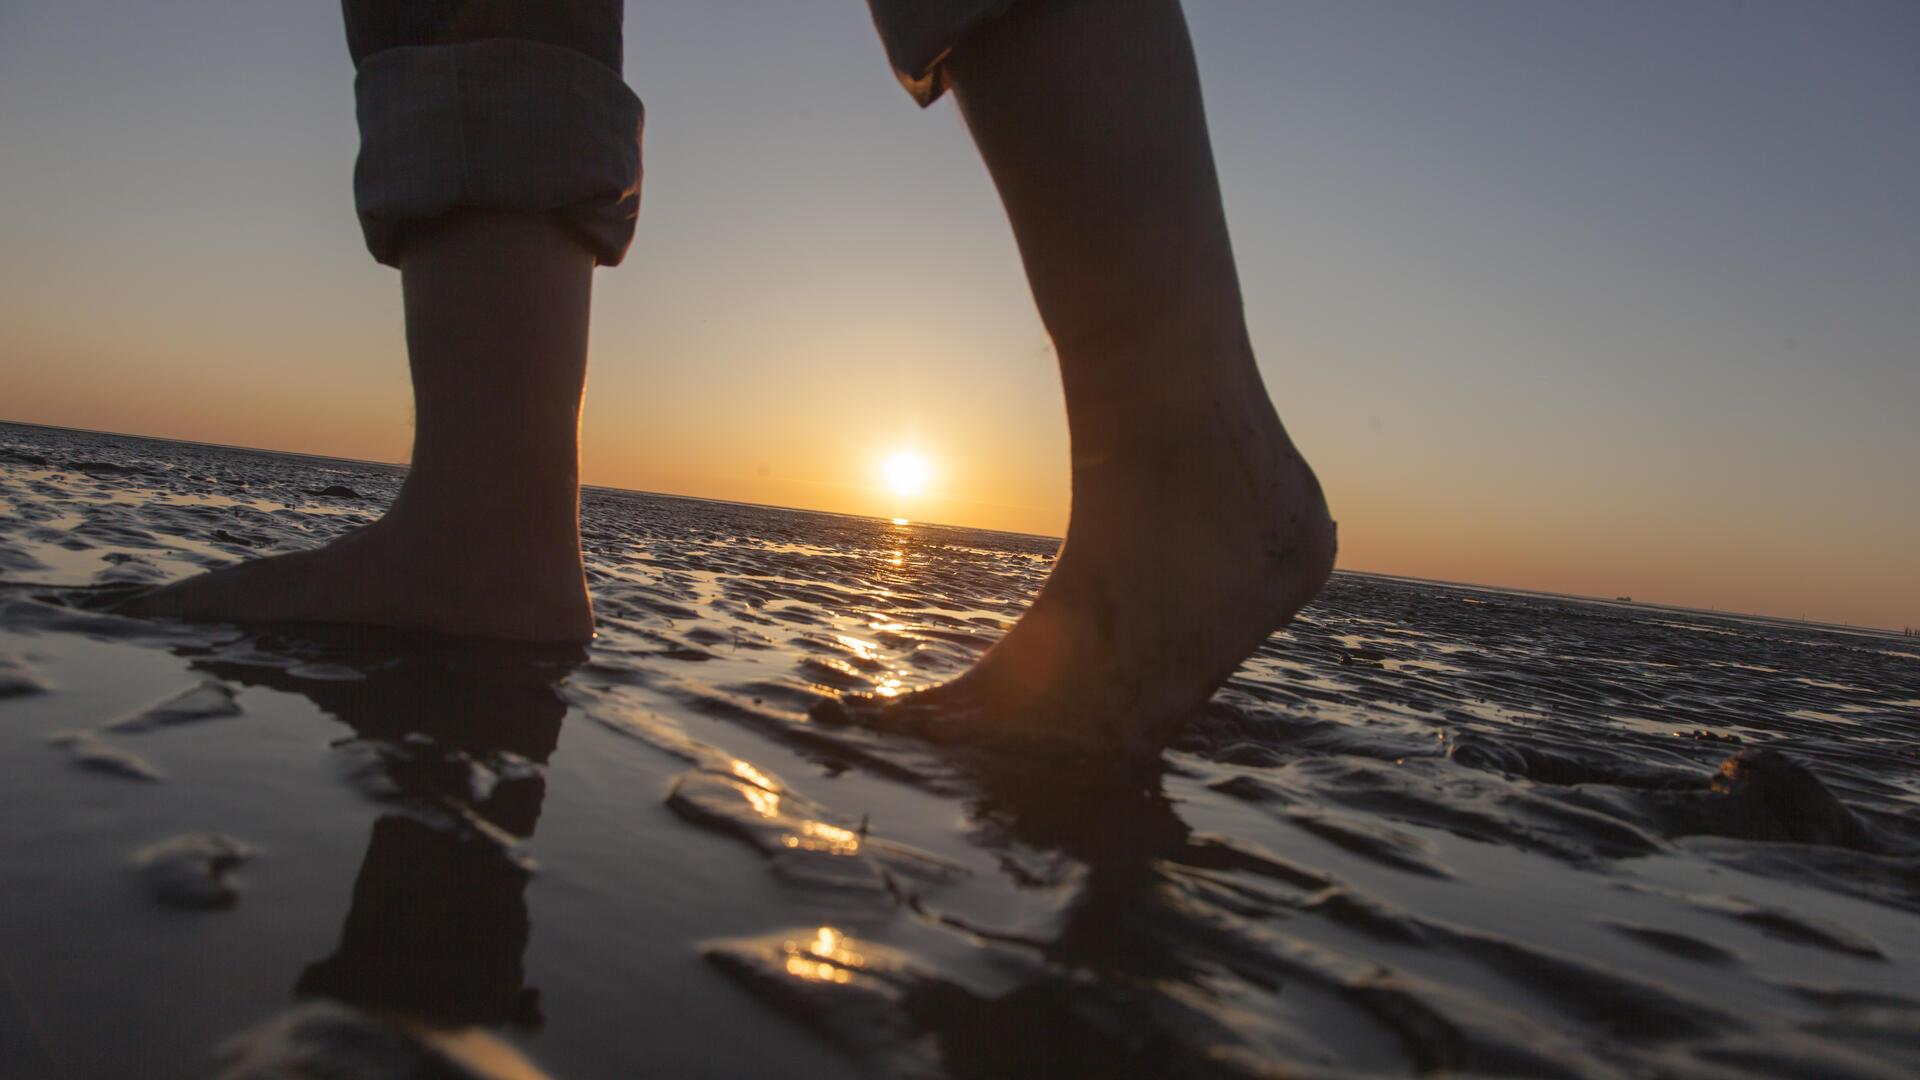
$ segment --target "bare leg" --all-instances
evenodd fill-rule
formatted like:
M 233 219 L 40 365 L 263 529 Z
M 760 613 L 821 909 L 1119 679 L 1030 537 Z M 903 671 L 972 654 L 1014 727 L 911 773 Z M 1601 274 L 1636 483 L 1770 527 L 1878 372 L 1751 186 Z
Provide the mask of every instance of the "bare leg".
M 320 549 L 266 558 L 189 579 L 128 605 L 135 614 L 235 621 L 345 622 L 410 627 L 462 635 L 532 640 L 586 640 L 593 630 L 580 553 L 578 523 L 578 419 L 584 384 L 593 255 L 547 215 L 504 211 L 463 211 L 411 235 L 401 259 L 407 336 L 415 399 L 416 429 L 411 469 L 399 495 L 383 519 Z
M 1051 577 L 1022 620 L 961 679 L 880 709 L 880 722 L 958 739 L 997 734 L 1153 751 L 1263 640 L 1313 597 L 1331 571 L 1336 539 L 1318 483 L 1287 437 L 1255 366 L 1209 143 L 1191 46 L 1178 0 L 1047 0 L 1020 5 L 963 41 L 950 63 L 951 82 L 970 130 L 1003 198 L 1041 316 L 1054 341 L 1062 374 L 1072 448 L 1072 522 Z

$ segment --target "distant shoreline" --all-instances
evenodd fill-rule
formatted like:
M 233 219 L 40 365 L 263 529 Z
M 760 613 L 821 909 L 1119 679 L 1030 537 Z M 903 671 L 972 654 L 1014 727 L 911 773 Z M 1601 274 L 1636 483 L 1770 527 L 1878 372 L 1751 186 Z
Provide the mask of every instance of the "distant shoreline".
M 1807 628 L 1872 637 L 1889 637 L 1895 640 L 1912 640 L 1904 636 L 1899 628 L 1886 628 L 1717 609 L 1705 609 L 1648 601 L 1625 600 L 1507 586 L 1496 586 L 1369 571 L 1344 570 L 1339 573 L 1369 578 L 1480 591 L 1503 595 L 1535 597 L 1629 610 L 1641 610 L 1724 619 L 1739 622 Z
M 1530 596 L 1616 608 L 1650 610 L 1783 626 L 1807 627 L 1868 637 L 1909 640 L 1898 627 L 1876 627 L 1716 609 L 1705 609 L 1648 601 L 1624 601 L 1612 598 L 1373 571 L 1341 568 L 1335 574 L 1456 588 L 1518 596 Z M 325 462 L 406 470 L 408 464 L 168 437 L 0 419 L 0 425 L 122 438 L 161 443 L 201 446 Z M 705 502 L 785 512 L 814 514 L 858 520 L 887 521 L 887 518 L 810 508 L 755 503 L 723 498 L 583 483 L 581 489 Z M 963 526 L 916 520 L 913 524 L 949 528 L 1059 543 L 1059 537 L 974 526 Z

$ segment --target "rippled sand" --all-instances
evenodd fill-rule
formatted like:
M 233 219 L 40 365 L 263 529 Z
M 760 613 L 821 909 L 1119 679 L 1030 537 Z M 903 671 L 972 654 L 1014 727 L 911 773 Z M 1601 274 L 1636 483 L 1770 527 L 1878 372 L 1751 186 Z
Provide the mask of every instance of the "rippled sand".
M 8 1077 L 207 1076 L 218 1046 L 236 1071 L 306 1052 L 394 1072 L 524 1057 L 555 1076 L 1249 1076 L 1456 1071 L 1533 1076 L 1912 1076 L 1920 1060 L 1920 643 L 1794 625 L 1345 575 L 1249 662 L 1148 784 L 935 751 L 905 738 L 810 725 L 806 708 L 829 692 L 909 689 L 962 671 L 1016 616 L 1046 572 L 1052 544 L 1037 538 L 593 490 L 584 517 L 601 637 L 586 653 L 467 647 L 337 631 L 258 632 L 139 623 L 94 611 L 98 598 L 246 556 L 310 545 L 373 518 L 401 478 L 388 467 L 0 425 L 0 850 L 0 1073 Z

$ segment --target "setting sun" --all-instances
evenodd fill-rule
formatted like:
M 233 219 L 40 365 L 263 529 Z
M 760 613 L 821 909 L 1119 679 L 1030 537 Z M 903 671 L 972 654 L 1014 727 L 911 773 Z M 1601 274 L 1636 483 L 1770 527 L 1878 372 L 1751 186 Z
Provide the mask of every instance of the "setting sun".
M 889 456 L 882 464 L 882 472 L 889 487 L 898 495 L 912 495 L 920 493 L 924 489 L 930 474 L 930 468 L 925 459 L 911 451 L 900 451 Z

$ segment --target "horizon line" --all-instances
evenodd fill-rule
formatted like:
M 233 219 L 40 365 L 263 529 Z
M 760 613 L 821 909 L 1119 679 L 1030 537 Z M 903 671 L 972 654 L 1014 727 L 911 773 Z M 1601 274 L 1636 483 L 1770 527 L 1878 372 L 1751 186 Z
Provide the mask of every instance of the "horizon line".
M 1758 612 L 1749 612 L 1588 595 L 1478 582 L 1461 581 L 1336 566 L 1334 573 L 1574 601 L 1610 606 L 1668 611 L 1796 625 L 1838 631 L 1863 632 L 1880 636 L 1904 637 L 1911 628 L 1832 622 Z M 0 424 L 242 451 L 361 465 L 408 469 L 410 463 L 223 443 L 5 419 L 0 419 Z M 700 501 L 778 511 L 816 514 L 889 523 L 893 518 L 813 508 L 760 503 L 675 492 L 582 483 L 580 488 L 613 492 Z M 987 527 L 914 520 L 909 524 L 968 530 L 1061 543 L 1065 538 Z

